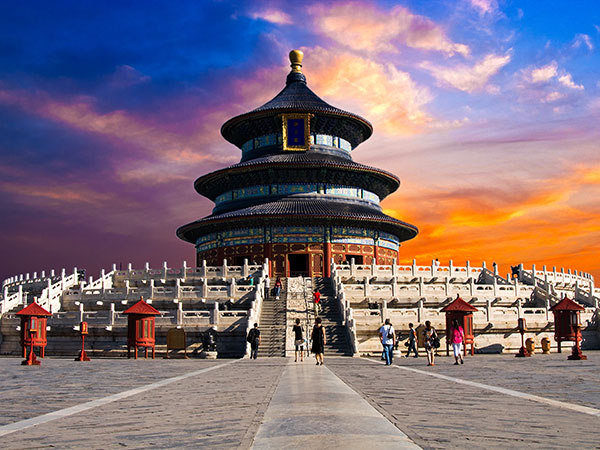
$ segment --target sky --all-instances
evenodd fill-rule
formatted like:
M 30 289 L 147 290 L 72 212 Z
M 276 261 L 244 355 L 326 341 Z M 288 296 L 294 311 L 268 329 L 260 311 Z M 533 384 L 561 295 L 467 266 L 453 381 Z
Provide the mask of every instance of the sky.
M 401 178 L 401 188 L 381 203 L 385 213 L 418 226 L 419 236 L 401 245 L 401 262 L 427 265 L 434 259 L 459 265 L 497 262 L 503 275 L 515 264 L 556 266 L 600 275 L 600 57 L 600 9 L 595 1 L 558 2 L 483 0 L 432 1 L 247 2 L 246 1 L 0 2 L 0 279 L 21 273 L 78 266 L 97 278 L 100 269 L 131 262 L 136 267 L 194 263 L 194 246 L 175 237 L 177 227 L 210 214 L 213 204 L 193 191 L 193 181 L 199 176 L 239 161 L 241 151 L 220 137 L 220 126 L 229 118 L 264 104 L 283 88 L 289 68 L 288 51 L 299 47 L 305 53 L 303 69 L 311 89 L 327 102 L 366 117 L 374 126 L 374 136 L 353 151 L 355 161 L 389 170 Z

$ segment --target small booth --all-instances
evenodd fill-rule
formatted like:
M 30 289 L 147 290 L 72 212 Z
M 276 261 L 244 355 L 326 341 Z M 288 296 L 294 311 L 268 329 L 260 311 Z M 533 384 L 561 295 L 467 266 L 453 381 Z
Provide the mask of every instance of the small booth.
M 558 352 L 561 353 L 561 341 L 574 341 L 575 343 L 573 350 L 579 349 L 579 342 L 581 338 L 580 312 L 586 309 L 569 298 L 566 297 L 549 309 L 553 312 L 554 318 L 555 332 L 554 336 L 555 340 L 558 344 Z
M 160 314 L 160 312 L 147 303 L 141 298 L 138 302 L 123 312 L 123 314 L 128 315 L 128 328 L 127 351 L 127 357 L 130 358 L 130 350 L 133 346 L 135 359 L 137 359 L 138 347 L 145 347 L 145 356 L 147 359 L 148 353 L 148 348 L 152 348 L 152 358 L 155 358 L 155 316 Z
M 46 333 L 47 319 L 52 314 L 46 310 L 35 302 L 33 302 L 15 314 L 21 317 L 21 334 L 20 343 L 23 349 L 23 357 L 25 360 L 21 363 L 24 365 L 39 365 L 40 363 L 37 359 L 34 352 L 34 347 L 40 347 L 40 357 L 44 358 L 47 341 Z M 29 358 L 27 358 L 27 349 L 29 346 Z
M 440 310 L 446 314 L 446 352 L 448 357 L 450 353 L 450 347 L 452 323 L 455 318 L 464 331 L 464 355 L 466 356 L 467 343 L 471 345 L 470 355 L 474 355 L 474 338 L 473 315 L 478 309 L 468 303 L 458 296 L 457 298 Z

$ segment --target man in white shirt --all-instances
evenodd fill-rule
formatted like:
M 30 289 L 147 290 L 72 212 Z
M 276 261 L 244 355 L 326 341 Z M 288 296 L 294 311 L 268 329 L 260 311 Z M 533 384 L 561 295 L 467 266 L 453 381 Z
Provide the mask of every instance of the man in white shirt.
M 270 294 L 270 279 L 268 275 L 268 274 L 265 275 L 264 284 L 265 290 L 264 294 L 264 298 L 267 299 L 269 298 Z
M 395 339 L 395 333 L 392 325 L 389 318 L 385 319 L 385 323 L 379 330 L 380 338 L 383 348 L 383 353 L 386 361 L 386 365 L 392 365 L 393 346 Z

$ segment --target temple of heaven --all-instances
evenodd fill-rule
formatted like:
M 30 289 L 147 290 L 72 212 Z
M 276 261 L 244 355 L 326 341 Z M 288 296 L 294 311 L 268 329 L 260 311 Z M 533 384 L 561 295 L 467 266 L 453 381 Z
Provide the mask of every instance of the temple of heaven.
M 268 257 L 272 276 L 329 276 L 331 258 L 338 264 L 353 259 L 358 264 L 392 264 L 398 257 L 400 243 L 416 236 L 418 231 L 415 226 L 385 215 L 379 202 L 397 189 L 401 182 L 396 176 L 383 170 L 353 162 L 350 152 L 372 135 L 373 127 L 365 118 L 329 105 L 308 88 L 302 69 L 303 52 L 295 50 L 290 52 L 291 68 L 284 89 L 270 101 L 256 109 L 228 120 L 220 129 L 224 138 L 242 150 L 240 163 L 202 176 L 193 184 L 198 193 L 214 201 L 215 205 L 211 215 L 183 226 L 177 230 L 178 237 L 195 245 L 198 266 L 204 260 L 210 265 L 220 265 L 225 258 L 233 265 L 241 264 L 245 258 L 250 262 L 262 263 Z

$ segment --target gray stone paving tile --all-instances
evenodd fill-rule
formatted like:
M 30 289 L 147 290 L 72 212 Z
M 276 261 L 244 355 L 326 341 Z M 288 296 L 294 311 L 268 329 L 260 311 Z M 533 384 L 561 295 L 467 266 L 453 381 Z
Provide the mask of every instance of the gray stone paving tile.
M 332 371 L 368 400 L 419 445 L 428 449 L 454 449 L 458 448 L 479 449 L 558 449 L 573 448 L 600 449 L 600 441 L 595 431 L 600 423 L 600 418 L 473 387 L 458 384 L 360 359 L 330 358 L 326 363 Z M 596 406 L 600 400 L 600 391 L 589 384 L 577 383 L 578 379 L 595 380 L 598 374 L 597 358 L 593 356 L 589 364 L 568 365 L 564 355 L 552 355 L 547 359 L 530 362 L 514 361 L 514 356 L 504 355 L 469 358 L 464 366 L 454 366 L 449 358 L 439 358 L 434 367 L 426 367 L 425 359 L 398 359 L 395 363 L 413 366 L 420 369 L 531 393 L 564 401 L 584 399 L 587 405 Z M 548 392 L 543 387 L 551 388 Z
M 118 448 L 245 448 L 249 446 L 286 362 L 283 358 L 243 360 L 195 377 L 184 379 L 154 390 L 55 421 L 30 428 L 25 431 L 4 436 L 0 447 L 7 450 L 27 448 L 95 449 Z M 157 379 L 197 370 L 205 366 L 219 364 L 224 361 L 179 361 L 183 365 L 176 370 L 169 370 L 169 364 L 173 361 L 163 361 L 153 367 Z M 139 380 L 122 366 L 119 373 L 113 373 L 112 377 L 124 377 L 129 379 L 130 388 L 139 385 Z M 108 387 L 99 382 L 100 390 L 106 392 Z M 99 391 L 94 391 L 89 398 L 96 398 Z M 136 366 L 132 366 L 132 373 L 137 373 Z M 144 385 L 155 380 L 145 380 Z M 124 390 L 122 384 L 118 390 Z M 55 409 L 62 406 L 55 404 Z

